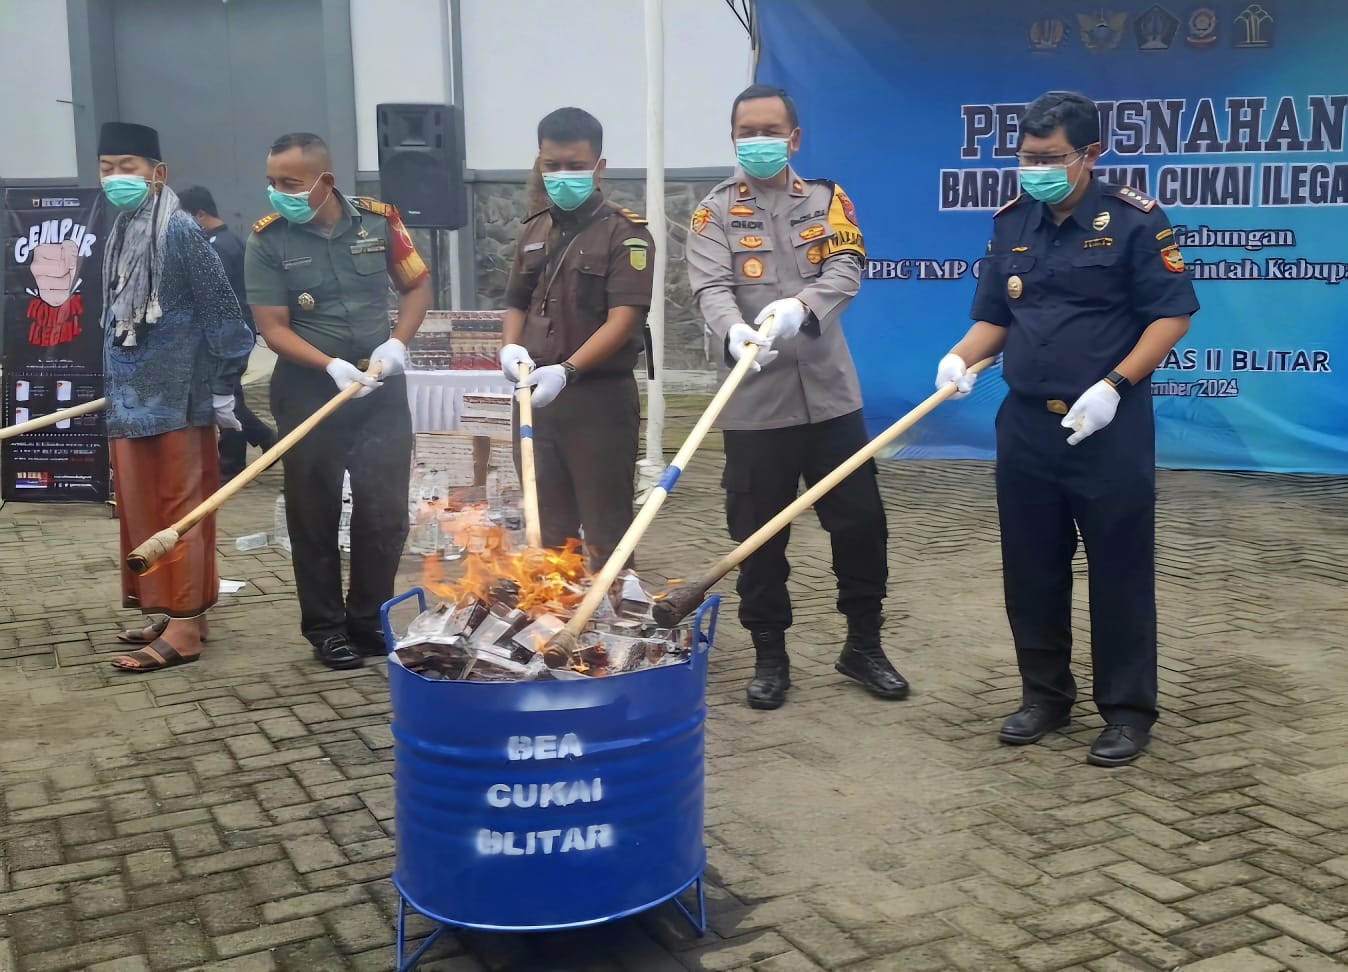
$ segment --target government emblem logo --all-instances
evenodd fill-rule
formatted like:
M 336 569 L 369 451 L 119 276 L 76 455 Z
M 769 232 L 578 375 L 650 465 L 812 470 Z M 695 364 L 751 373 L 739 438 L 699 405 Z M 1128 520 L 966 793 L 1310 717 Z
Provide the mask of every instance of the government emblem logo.
M 1134 29 L 1139 51 L 1152 52 L 1169 50 L 1180 27 L 1180 20 L 1159 5 L 1154 5 L 1135 20 Z
M 1203 6 L 1191 11 L 1188 18 L 1188 33 L 1186 37 L 1186 44 L 1199 50 L 1211 47 L 1217 40 L 1218 17 L 1213 7 Z
M 1101 8 L 1093 13 L 1078 14 L 1077 18 L 1083 42 L 1089 51 L 1099 53 L 1116 48 L 1121 41 L 1127 18 L 1127 12 L 1117 13 Z
M 1031 52 L 1053 52 L 1060 48 L 1066 37 L 1066 25 L 1062 20 L 1054 18 L 1044 18 L 1033 22 L 1030 26 L 1028 32 Z
M 1261 3 L 1250 3 L 1235 19 L 1235 30 L 1233 36 L 1233 45 L 1237 48 L 1258 49 L 1272 47 L 1274 38 L 1274 17 Z

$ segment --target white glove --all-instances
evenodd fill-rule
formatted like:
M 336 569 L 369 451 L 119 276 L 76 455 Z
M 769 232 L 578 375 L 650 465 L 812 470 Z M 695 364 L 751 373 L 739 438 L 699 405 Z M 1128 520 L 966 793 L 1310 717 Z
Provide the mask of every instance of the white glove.
M 233 395 L 212 395 L 212 406 L 215 413 L 215 423 L 217 427 L 223 430 L 242 431 L 242 425 L 235 413 L 235 399 Z
M 382 383 L 368 376 L 353 364 L 343 359 L 333 358 L 326 367 L 326 371 L 335 383 L 339 391 L 343 391 L 353 384 L 359 384 L 363 386 L 362 390 L 355 394 L 353 398 L 363 398 L 375 389 L 381 387 Z
M 777 358 L 778 352 L 771 350 L 772 339 L 760 336 L 755 329 L 742 322 L 732 326 L 728 334 L 727 343 L 730 355 L 737 363 L 741 358 L 747 345 L 757 345 L 760 349 L 750 367 L 751 371 L 757 372 Z
M 775 315 L 776 319 L 773 330 L 773 339 L 788 340 L 796 335 L 809 315 L 808 309 L 797 297 L 776 300 L 770 303 L 759 312 L 754 322 L 755 328 L 760 327 L 769 316 Z
M 405 373 L 407 348 L 402 341 L 396 338 L 391 338 L 372 351 L 369 361 L 372 368 L 376 362 L 382 364 L 381 378 L 385 378 Z
M 504 376 L 511 382 L 519 382 L 518 368 L 521 363 L 528 365 L 531 370 L 535 368 L 535 364 L 528 352 L 521 344 L 506 344 L 500 350 L 498 358 Z
M 960 356 L 949 352 L 938 364 L 935 385 L 938 390 L 953 382 L 958 391 L 950 397 L 956 399 L 966 397 L 971 391 L 979 375 L 968 373 L 966 364 Z
M 1110 424 L 1115 416 L 1120 399 L 1119 393 L 1109 382 L 1101 380 L 1089 388 L 1077 399 L 1061 422 L 1063 428 L 1075 430 L 1067 439 L 1068 445 L 1075 445 Z
M 524 379 L 517 382 L 516 388 L 533 387 L 531 402 L 534 407 L 544 407 L 553 401 L 567 384 L 567 373 L 561 364 L 541 367 L 533 371 Z

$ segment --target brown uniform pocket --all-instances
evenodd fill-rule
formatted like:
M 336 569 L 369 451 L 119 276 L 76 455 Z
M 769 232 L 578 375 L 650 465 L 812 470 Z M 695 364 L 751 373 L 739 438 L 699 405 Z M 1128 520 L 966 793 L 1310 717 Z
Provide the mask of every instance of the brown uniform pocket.
M 607 289 L 607 268 L 593 264 L 585 264 L 577 268 L 574 281 L 574 299 L 576 311 L 584 318 L 596 318 L 601 322 L 606 318 L 608 310 Z

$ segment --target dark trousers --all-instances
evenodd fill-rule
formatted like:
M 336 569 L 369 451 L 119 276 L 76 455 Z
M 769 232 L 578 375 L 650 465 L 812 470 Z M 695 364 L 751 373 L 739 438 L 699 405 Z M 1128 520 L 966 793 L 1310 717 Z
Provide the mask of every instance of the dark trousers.
M 1024 702 L 1067 708 L 1076 700 L 1076 685 L 1071 672 L 1072 563 L 1079 531 L 1087 553 L 1094 699 L 1105 722 L 1149 729 L 1157 717 L 1157 649 L 1154 556 L 1155 473 L 1154 424 L 1148 387 L 1126 394 L 1111 425 L 1071 447 L 1059 415 L 1047 411 L 1045 400 L 1010 394 L 998 412 L 996 480 L 1006 605 L 1023 685 Z
M 723 432 L 726 461 L 722 484 L 727 494 L 727 522 L 732 539 L 741 542 L 797 498 L 800 479 L 812 486 L 866 444 L 869 439 L 860 410 L 828 421 L 777 429 Z M 819 500 L 814 508 L 824 529 L 830 534 L 833 567 L 838 587 L 837 609 L 850 619 L 879 615 L 888 579 L 886 550 L 887 526 L 873 462 L 868 462 Z M 786 556 L 790 527 L 779 532 L 741 565 L 737 581 L 740 624 L 752 631 L 783 631 L 792 624 L 792 608 L 786 585 L 791 568 Z
M 534 449 L 542 541 L 546 547 L 560 547 L 583 531 L 590 563 L 595 570 L 605 562 L 633 521 L 634 479 L 640 429 L 640 405 L 636 379 L 630 373 L 613 376 L 586 376 L 567 386 L 551 404 L 533 409 Z M 517 469 L 519 448 L 517 435 L 515 448 Z
M 236 475 L 246 467 L 246 452 L 248 445 L 266 449 L 276 442 L 276 433 L 247 407 L 241 380 L 235 385 L 235 414 L 243 427 L 241 431 L 225 430 L 220 433 L 219 444 L 222 476 L 227 479 Z
M 301 633 L 315 645 L 330 635 L 344 633 L 374 635 L 379 631 L 379 607 L 393 596 L 395 579 L 409 527 L 408 499 L 413 432 L 404 376 L 383 379 L 383 387 L 362 398 L 347 402 L 295 445 L 283 458 L 287 516 L 296 586 L 302 614 Z M 281 434 L 287 434 L 338 392 L 327 373 L 278 361 L 271 383 L 272 408 Z M 342 592 L 342 559 L 338 544 L 344 473 L 350 471 L 352 493 L 350 587 L 344 600 Z

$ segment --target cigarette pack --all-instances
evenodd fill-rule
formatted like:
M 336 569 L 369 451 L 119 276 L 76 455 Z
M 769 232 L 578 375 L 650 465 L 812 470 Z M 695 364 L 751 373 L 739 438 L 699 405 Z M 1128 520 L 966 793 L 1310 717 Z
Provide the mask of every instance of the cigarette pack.
M 429 470 L 438 470 L 449 486 L 471 486 L 475 484 L 474 442 L 471 436 L 451 433 L 418 433 L 415 438 L 415 462 Z
M 493 439 L 509 441 L 512 437 L 512 400 L 510 395 L 486 393 L 465 393 L 461 400 L 458 431 L 466 434 L 487 436 Z

